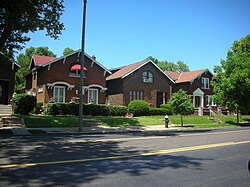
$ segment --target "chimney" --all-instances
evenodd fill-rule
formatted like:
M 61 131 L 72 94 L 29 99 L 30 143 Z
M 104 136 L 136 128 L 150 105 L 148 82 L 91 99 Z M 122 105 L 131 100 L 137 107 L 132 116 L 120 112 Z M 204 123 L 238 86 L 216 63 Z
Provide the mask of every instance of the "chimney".
M 96 61 L 96 56 L 94 55 L 93 54 L 92 59 Z

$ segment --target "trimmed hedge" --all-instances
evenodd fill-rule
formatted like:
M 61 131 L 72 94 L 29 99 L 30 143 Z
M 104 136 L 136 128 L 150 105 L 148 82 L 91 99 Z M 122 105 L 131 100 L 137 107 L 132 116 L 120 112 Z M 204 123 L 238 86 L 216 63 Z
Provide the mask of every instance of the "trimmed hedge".
M 27 115 L 33 110 L 36 105 L 36 97 L 34 96 L 23 94 L 16 94 L 13 99 L 13 105 L 14 113 L 17 114 Z
M 103 105 L 84 104 L 83 107 L 83 115 L 102 116 L 125 116 L 127 113 L 127 107 L 123 106 Z M 79 104 L 59 103 L 48 103 L 47 106 L 46 114 L 49 115 L 73 115 L 78 116 L 79 114 Z
M 143 100 L 135 100 L 131 101 L 128 105 L 128 110 L 135 116 L 141 116 L 148 115 L 149 113 L 149 106 L 147 102 Z
M 162 104 L 161 103 L 160 108 L 165 108 L 167 110 L 166 113 L 168 115 L 173 115 L 173 111 L 171 103 L 165 103 L 167 104 Z
M 167 115 L 168 110 L 164 108 L 149 108 L 149 115 Z

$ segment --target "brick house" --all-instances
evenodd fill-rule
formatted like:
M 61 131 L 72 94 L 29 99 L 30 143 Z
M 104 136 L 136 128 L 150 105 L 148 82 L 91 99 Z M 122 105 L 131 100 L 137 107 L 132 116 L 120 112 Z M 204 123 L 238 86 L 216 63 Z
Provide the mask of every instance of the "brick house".
M 203 109 L 209 107 L 210 105 L 214 106 L 214 104 L 212 100 L 211 101 L 211 97 L 213 94 L 213 90 L 210 84 L 210 82 L 213 78 L 213 74 L 207 69 L 204 69 L 200 70 L 185 72 L 181 72 L 181 73 L 169 71 L 165 71 L 175 82 L 174 86 L 173 87 L 173 93 L 179 91 L 177 90 L 181 89 L 185 90 L 188 94 L 192 96 L 192 100 L 193 104 L 196 109 L 200 108 Z M 199 114 L 202 115 L 202 112 Z
M 2 104 L 7 105 L 11 103 L 11 100 L 14 92 L 15 78 L 15 73 L 22 67 L 8 57 L 3 55 L 4 54 L 0 54 L 0 104 Z
M 58 102 L 79 102 L 80 76 L 80 65 L 81 51 L 79 50 L 59 58 L 48 57 L 46 56 L 33 55 L 31 60 L 30 67 L 32 71 L 26 78 L 26 93 L 31 94 L 36 96 L 38 102 L 47 103 L 51 101 Z M 95 57 L 91 57 L 85 53 L 84 75 L 83 98 L 83 103 L 104 104 L 106 101 L 106 77 L 112 73 L 108 70 L 98 62 L 96 61 Z
M 128 105 L 129 102 L 133 100 L 144 100 L 148 102 L 152 107 L 160 107 L 160 104 L 166 103 L 169 98 L 170 98 L 171 94 L 171 88 L 174 82 L 171 78 L 158 67 L 155 63 L 150 60 L 144 60 L 139 62 L 122 67 L 110 70 L 112 73 L 112 75 L 108 76 L 106 80 L 107 80 L 108 94 L 108 103 L 115 105 Z

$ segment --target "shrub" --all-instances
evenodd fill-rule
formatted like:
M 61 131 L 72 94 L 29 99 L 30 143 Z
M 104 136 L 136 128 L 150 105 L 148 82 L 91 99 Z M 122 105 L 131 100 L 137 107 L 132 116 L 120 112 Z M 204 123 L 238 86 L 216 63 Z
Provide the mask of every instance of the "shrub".
M 26 115 L 30 113 L 34 108 L 36 105 L 36 98 L 34 96 L 23 94 L 16 94 L 13 99 L 13 103 L 14 113 L 17 114 L 21 114 Z
M 83 115 L 87 115 L 98 116 L 96 115 L 105 116 L 125 116 L 127 113 L 127 107 L 123 106 L 103 105 L 84 104 L 83 107 Z M 73 115 L 78 116 L 79 114 L 79 104 L 58 103 L 57 103 L 49 103 L 47 106 L 46 114 L 51 115 Z
M 36 114 L 41 114 L 41 113 L 43 110 L 42 106 L 43 108 L 43 103 L 41 102 L 37 102 L 35 108 L 33 109 L 33 113 Z
M 173 115 L 173 111 L 171 103 L 165 103 L 167 104 L 162 104 L 161 103 L 160 108 L 165 108 L 167 110 L 166 114 L 171 115 Z
M 135 100 L 131 101 L 128 105 L 128 110 L 135 116 L 139 116 L 148 115 L 149 111 L 149 107 L 147 102 L 142 100 Z
M 149 108 L 149 115 L 166 115 L 167 113 L 167 109 L 163 108 Z

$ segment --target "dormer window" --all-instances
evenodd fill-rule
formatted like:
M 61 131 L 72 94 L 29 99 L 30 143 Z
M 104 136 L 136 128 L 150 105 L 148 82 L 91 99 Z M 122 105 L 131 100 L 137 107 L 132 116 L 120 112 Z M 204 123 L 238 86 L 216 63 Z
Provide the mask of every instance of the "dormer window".
M 79 64 L 75 64 L 71 66 L 70 71 L 70 76 L 75 77 L 80 77 L 80 71 L 81 67 L 80 69 L 81 65 Z M 83 70 L 86 71 L 88 70 L 84 67 Z
M 202 89 L 209 89 L 209 78 L 205 78 L 203 76 L 201 80 L 202 82 Z
M 147 71 L 146 71 L 142 73 L 142 81 L 145 83 L 153 83 L 153 74 L 151 72 Z

